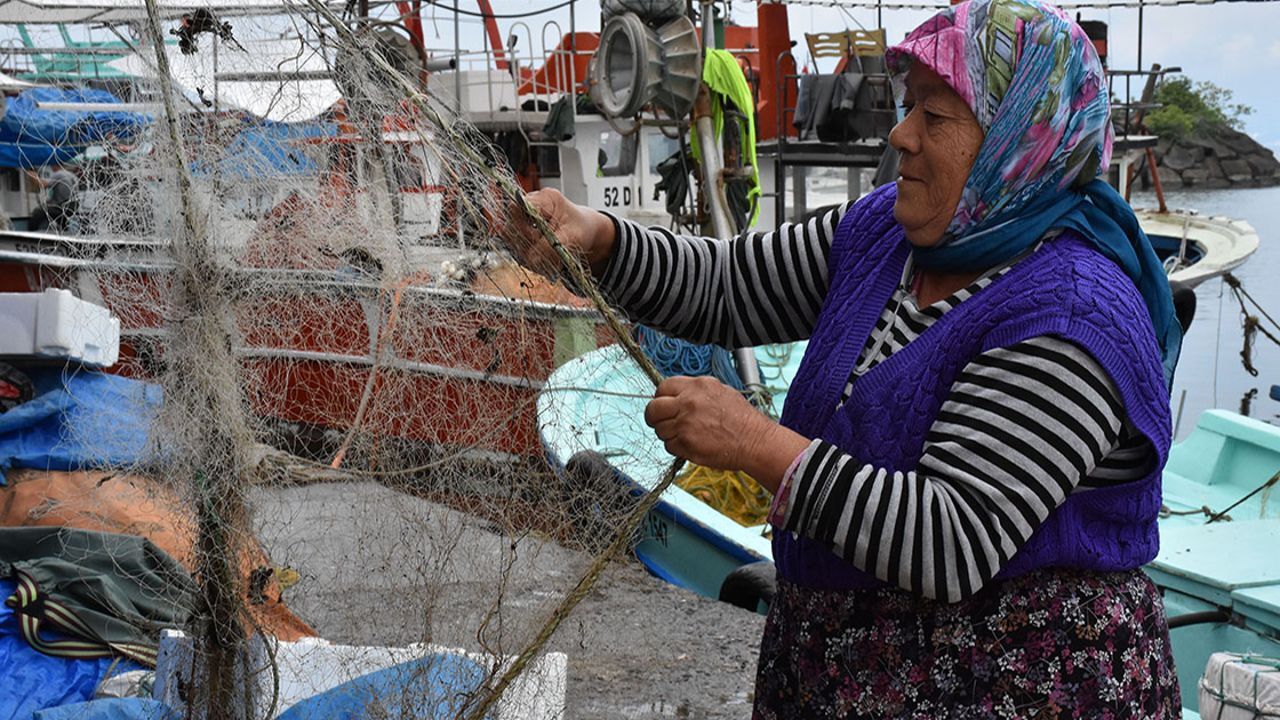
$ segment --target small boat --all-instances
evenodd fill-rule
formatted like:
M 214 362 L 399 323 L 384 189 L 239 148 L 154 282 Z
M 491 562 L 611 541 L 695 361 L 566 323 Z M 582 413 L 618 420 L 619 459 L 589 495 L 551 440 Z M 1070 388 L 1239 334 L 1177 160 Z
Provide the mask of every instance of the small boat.
M 1164 212 L 1155 209 L 1135 208 L 1139 223 L 1151 241 L 1155 250 L 1164 263 L 1171 282 L 1191 289 L 1211 278 L 1219 276 L 1236 268 L 1249 259 L 1258 248 L 1260 240 L 1254 228 L 1245 221 L 1219 216 L 1203 216 L 1192 210 L 1172 210 Z
M 1188 718 L 1197 708 L 1197 684 L 1211 653 L 1222 650 L 1280 657 L 1280 564 L 1275 563 L 1274 550 L 1280 543 L 1280 504 L 1270 499 L 1280 482 L 1280 427 L 1219 409 L 1202 414 L 1193 433 L 1172 448 L 1164 476 L 1164 508 L 1160 522 L 1162 552 L 1146 569 L 1164 592 Z M 640 494 L 656 484 L 672 460 L 641 418 L 652 389 L 646 377 L 617 345 L 590 352 L 563 365 L 549 378 L 539 399 L 540 432 L 549 460 L 573 482 L 577 472 L 596 471 L 606 462 L 619 481 Z M 655 576 L 708 597 L 726 599 L 731 591 L 740 597 L 743 584 L 760 592 L 747 596 L 747 607 L 762 608 L 769 592 L 756 564 L 772 560 L 768 526 L 743 527 L 684 489 L 672 485 L 649 514 L 636 541 L 635 555 Z M 804 351 L 805 343 L 755 348 L 764 383 L 772 392 L 773 411 L 779 410 Z

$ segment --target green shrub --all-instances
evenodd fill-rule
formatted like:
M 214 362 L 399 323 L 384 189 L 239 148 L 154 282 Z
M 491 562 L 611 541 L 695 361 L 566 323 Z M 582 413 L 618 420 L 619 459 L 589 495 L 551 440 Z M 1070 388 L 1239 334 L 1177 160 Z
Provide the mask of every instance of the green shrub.
M 1241 129 L 1244 117 L 1253 113 L 1253 108 L 1245 104 L 1233 102 L 1233 92 L 1208 81 L 1201 81 L 1194 84 L 1185 76 L 1175 76 L 1164 79 L 1155 93 L 1155 101 L 1163 106 L 1146 114 L 1145 124 L 1150 131 L 1158 135 L 1179 139 L 1191 133 L 1202 133 L 1227 127 Z

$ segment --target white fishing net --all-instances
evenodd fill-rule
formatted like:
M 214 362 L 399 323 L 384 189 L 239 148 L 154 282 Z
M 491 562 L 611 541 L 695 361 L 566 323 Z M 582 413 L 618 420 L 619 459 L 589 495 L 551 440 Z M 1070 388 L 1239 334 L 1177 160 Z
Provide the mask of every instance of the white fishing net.
M 120 320 L 121 359 L 109 372 L 162 388 L 163 404 L 136 384 L 65 432 L 102 446 L 108 428 L 141 419 L 145 444 L 133 433 L 90 472 L 10 476 L 10 489 L 39 482 L 42 512 L 11 513 L 8 524 L 60 524 L 147 536 L 187 570 L 195 582 L 183 635 L 162 644 L 157 694 L 197 718 L 310 716 L 306 697 L 365 675 L 345 696 L 362 717 L 559 717 L 565 704 L 565 655 L 609 652 L 642 656 L 671 640 L 640 621 L 580 618 L 547 654 L 546 639 L 584 597 L 588 605 L 673 602 L 592 596 L 595 575 L 636 538 L 638 492 L 607 473 L 563 473 L 572 441 L 548 462 L 538 427 L 598 428 L 605 410 L 538 394 L 556 367 L 619 338 L 590 300 L 514 264 L 508 249 L 540 231 L 524 218 L 519 189 L 533 186 L 531 160 L 556 148 L 540 134 L 550 104 L 583 88 L 570 52 L 545 58 L 553 73 L 510 64 L 495 74 L 492 53 L 463 81 L 425 70 L 451 53 L 414 47 L 394 5 L 359 20 L 350 8 L 300 1 L 268 15 L 217 15 L 158 2 L 112 28 L 119 38 L 102 61 L 121 77 L 101 84 L 130 105 L 67 110 L 121 123 L 86 152 L 48 160 L 40 191 L 52 236 L 29 236 L 25 269 L 31 290 L 59 287 L 107 308 Z M 626 450 L 653 468 L 646 482 L 659 482 L 671 462 L 634 413 L 610 418 L 610 432 L 647 440 Z M 637 380 L 619 396 L 642 406 L 652 382 L 621 349 L 606 366 Z M 74 206 L 60 207 L 49 198 L 60 171 L 75 174 Z M 613 682 L 604 673 L 577 692 L 589 708 Z M 496 92 L 508 98 L 476 111 L 477 98 Z M 686 667 L 672 683 L 700 692 Z M 712 705 L 747 702 L 736 695 L 711 698 Z M 580 449 L 601 448 L 595 435 L 581 438 Z M 745 689 L 753 668 L 734 667 Z M 364 674 L 394 665 L 375 682 Z M 688 643 L 718 643 L 716 632 Z
M 670 529 L 646 515 L 642 489 L 672 481 L 673 464 L 640 418 L 658 370 L 636 364 L 635 330 L 604 318 L 589 278 L 566 269 L 561 283 L 522 270 L 510 253 L 548 229 L 528 219 L 520 191 L 559 169 L 561 150 L 543 129 L 554 103 L 585 94 L 585 50 L 560 49 L 524 66 L 512 52 L 474 54 L 415 46 L 396 5 L 379 6 L 365 19 L 350 6 L 297 1 L 264 14 L 218 14 L 155 0 L 111 27 L 111 40 L 72 55 L 82 75 L 90 62 L 100 77 L 87 84 L 114 95 L 58 96 L 75 122 L 111 129 L 92 141 L 66 136 L 67 148 L 45 159 L 23 222 L 33 232 L 5 245 L 5 272 L 18 267 L 23 291 L 65 288 L 119 318 L 120 358 L 108 373 L 131 380 L 81 408 L 62 439 L 92 458 L 67 471 L 18 470 L 1 489 L 29 499 L 8 507 L 3 524 L 78 528 L 146 537 L 190 575 L 191 582 L 158 589 L 161 604 L 180 608 L 179 631 L 160 642 L 155 696 L 194 717 L 332 716 L 335 701 L 364 717 L 602 717 L 617 676 L 595 657 L 635 655 L 640 678 L 664 677 L 681 693 L 720 708 L 746 708 L 756 622 L 731 643 L 679 599 L 594 592 L 596 579 L 642 537 L 668 544 Z M 729 358 L 643 335 L 649 353 L 673 372 L 734 373 Z M 715 696 L 681 665 L 689 646 L 733 664 L 733 696 Z M 71 365 L 31 369 L 48 386 L 93 396 L 78 382 L 95 374 Z M 670 606 L 687 637 L 680 645 L 631 614 Z M 616 450 L 642 488 L 621 481 L 606 464 Z M 117 579 L 142 581 L 145 570 L 120 556 Z M 73 202 L 55 199 L 60 172 L 74 175 Z M 618 342 L 625 345 L 584 365 L 575 357 Z M 590 677 L 580 680 L 566 712 L 567 671 Z M 436 72 L 450 57 L 463 59 L 462 73 Z

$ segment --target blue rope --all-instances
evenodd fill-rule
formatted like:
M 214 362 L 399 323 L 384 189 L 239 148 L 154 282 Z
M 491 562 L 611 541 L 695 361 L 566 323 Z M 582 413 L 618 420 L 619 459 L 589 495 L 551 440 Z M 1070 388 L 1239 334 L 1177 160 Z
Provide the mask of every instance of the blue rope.
M 713 376 L 725 384 L 737 390 L 744 389 L 731 353 L 722 347 L 710 344 L 699 345 L 668 336 L 656 330 L 640 325 L 635 325 L 634 334 L 638 343 L 664 377 L 679 376 Z

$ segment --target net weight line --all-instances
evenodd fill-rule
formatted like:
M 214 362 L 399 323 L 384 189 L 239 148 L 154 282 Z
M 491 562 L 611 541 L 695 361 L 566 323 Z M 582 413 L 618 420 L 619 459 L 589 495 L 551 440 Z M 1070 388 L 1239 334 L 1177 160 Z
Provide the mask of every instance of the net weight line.
M 167 134 L 179 191 L 183 225 L 172 244 L 175 261 L 171 352 L 184 364 L 181 381 L 166 383 L 166 404 L 173 401 L 190 419 L 204 415 L 200 445 L 185 458 L 196 493 L 196 578 L 208 622 L 196 635 L 196 649 L 204 667 L 187 706 L 200 707 L 200 716 L 209 720 L 229 720 L 237 715 L 236 707 L 253 707 L 238 691 L 239 680 L 246 676 L 247 656 L 238 578 L 239 543 L 234 534 L 248 516 L 240 475 L 251 438 L 235 389 L 231 338 L 222 316 L 231 312 L 209 237 L 209 228 L 199 211 L 173 99 L 175 92 L 157 0 L 145 0 L 149 40 L 154 50 Z

